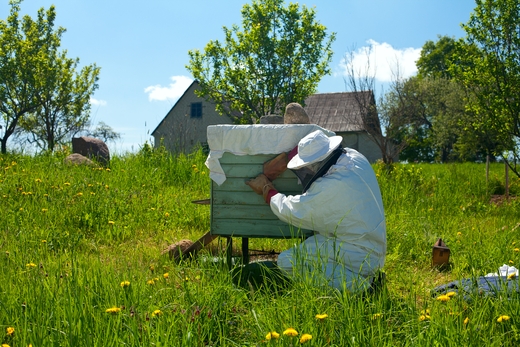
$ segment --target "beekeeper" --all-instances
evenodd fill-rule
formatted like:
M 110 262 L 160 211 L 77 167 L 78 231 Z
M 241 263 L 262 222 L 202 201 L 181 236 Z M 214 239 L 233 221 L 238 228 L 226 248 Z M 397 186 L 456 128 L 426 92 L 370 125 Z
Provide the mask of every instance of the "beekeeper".
M 262 195 L 277 217 L 297 228 L 313 230 L 315 234 L 298 245 L 281 253 L 277 261 L 278 267 L 291 277 L 302 276 L 310 278 L 320 284 L 328 284 L 340 290 L 356 292 L 369 288 L 374 277 L 384 264 L 386 251 L 386 229 L 384 212 L 381 195 L 374 171 L 365 157 L 355 150 L 340 147 L 342 138 L 338 136 L 327 137 L 322 131 L 318 130 L 309 134 L 299 141 L 298 146 L 288 154 L 283 153 L 264 165 L 264 173 L 246 182 L 255 192 Z M 276 190 L 271 182 L 288 168 L 293 171 L 299 178 L 303 186 L 303 193 L 299 195 L 286 195 Z

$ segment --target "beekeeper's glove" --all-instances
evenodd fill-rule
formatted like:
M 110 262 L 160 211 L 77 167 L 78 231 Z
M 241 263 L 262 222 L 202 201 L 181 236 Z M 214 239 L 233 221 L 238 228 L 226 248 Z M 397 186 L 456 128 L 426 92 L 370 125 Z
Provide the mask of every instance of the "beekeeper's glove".
M 270 190 L 275 190 L 274 186 L 271 181 L 267 178 L 267 176 L 263 174 L 259 174 L 256 178 L 248 180 L 249 181 L 244 182 L 249 186 L 258 194 L 263 196 L 263 197 L 265 201 L 267 197 Z
M 268 161 L 263 164 L 263 172 L 266 177 L 271 181 L 275 179 L 284 172 L 285 172 L 287 168 L 288 158 L 287 154 L 285 152 L 280 154 L 274 158 Z

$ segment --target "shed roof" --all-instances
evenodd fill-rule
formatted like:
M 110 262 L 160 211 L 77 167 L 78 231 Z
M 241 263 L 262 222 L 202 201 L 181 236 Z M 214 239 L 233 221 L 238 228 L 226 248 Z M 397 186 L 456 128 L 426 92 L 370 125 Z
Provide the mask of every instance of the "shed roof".
M 365 130 L 363 125 L 362 114 L 362 107 L 360 103 L 367 105 L 373 101 L 373 95 L 371 91 L 362 91 L 358 92 L 319 93 L 311 95 L 306 99 L 304 108 L 308 115 L 311 123 L 320 125 L 322 127 L 335 132 L 360 132 Z

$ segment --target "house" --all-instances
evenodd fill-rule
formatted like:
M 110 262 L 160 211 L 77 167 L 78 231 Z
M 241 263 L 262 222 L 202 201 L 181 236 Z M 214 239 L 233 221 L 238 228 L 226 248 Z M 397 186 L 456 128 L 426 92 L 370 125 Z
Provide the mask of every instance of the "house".
M 312 123 L 330 130 L 343 137 L 342 145 L 357 150 L 367 157 L 370 162 L 374 162 L 382 157 L 378 147 L 370 138 L 364 127 L 359 100 L 367 101 L 373 104 L 374 100 L 372 92 L 339 92 L 337 93 L 320 93 L 309 96 L 305 102 L 305 109 Z M 155 129 L 152 133 L 156 147 L 163 145 L 168 151 L 189 153 L 198 144 L 207 145 L 206 132 L 208 125 L 233 124 L 231 118 L 221 115 L 216 111 L 213 103 L 197 96 L 194 92 L 200 88 L 198 81 L 194 81 Z

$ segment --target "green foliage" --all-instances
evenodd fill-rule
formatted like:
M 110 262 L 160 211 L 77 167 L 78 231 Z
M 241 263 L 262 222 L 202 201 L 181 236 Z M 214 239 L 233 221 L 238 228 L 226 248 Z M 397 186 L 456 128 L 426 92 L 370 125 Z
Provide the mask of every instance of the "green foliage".
M 489 183 L 485 182 L 485 164 L 398 164 L 373 166 L 381 187 L 387 223 L 388 246 L 386 267 L 387 289 L 375 295 L 359 296 L 339 293 L 311 285 L 312 278 L 301 278 L 281 290 L 235 288 L 222 254 L 202 253 L 197 259 L 175 263 L 159 253 L 169 243 L 188 238 L 194 240 L 209 230 L 210 207 L 190 203 L 209 196 L 209 180 L 202 151 L 173 157 L 167 151 L 144 144 L 138 153 L 112 158 L 109 169 L 64 165 L 63 160 L 70 152 L 67 147 L 33 157 L 14 155 L 0 155 L 0 198 L 2 209 L 0 221 L 0 293 L 2 342 L 11 346 L 117 346 L 121 345 L 216 346 L 296 345 L 303 334 L 313 335 L 307 345 L 348 346 L 352 345 L 425 346 L 435 345 L 496 346 L 519 344 L 520 296 L 503 294 L 493 298 L 474 295 L 469 302 L 459 295 L 443 303 L 430 296 L 429 289 L 452 280 L 495 272 L 503 263 L 520 267 L 519 209 L 520 179 L 511 179 L 511 200 L 496 204 L 489 201 L 490 196 L 504 190 L 504 164 L 492 164 Z M 431 267 L 431 246 L 440 236 L 451 249 L 451 268 L 444 272 Z M 297 240 L 260 240 L 251 240 L 251 249 L 284 250 Z M 282 335 L 289 327 L 299 332 L 297 337 Z M 280 338 L 267 341 L 266 335 L 274 330 Z M 501 315 L 508 315 L 510 319 L 496 322 Z M 7 327 L 14 327 L 14 334 L 7 335 Z
M 38 12 L 36 21 L 26 14 L 20 21 L 19 14 L 21 1 L 11 1 L 11 13 L 6 20 L 0 20 L 0 112 L 4 133 L 0 140 L 2 154 L 7 152 L 7 141 L 20 127 L 29 134 L 30 140 L 41 148 L 52 151 L 57 144 L 63 143 L 66 138 L 84 127 L 89 120 L 90 97 L 97 87 L 99 71 L 95 64 L 83 67 L 80 72 L 75 72 L 80 59 L 71 59 L 66 57 L 66 51 L 58 51 L 65 28 L 53 28 L 56 15 L 55 7 L 51 6 L 48 10 L 41 8 Z
M 510 160 L 511 167 L 516 174 L 520 176 L 516 166 L 519 158 L 518 147 L 520 136 L 520 102 L 518 98 L 520 82 L 520 33 L 518 29 L 520 25 L 520 3 L 515 0 L 476 0 L 477 5 L 468 22 L 463 27 L 467 34 L 465 45 L 477 48 L 470 50 L 460 50 L 460 59 L 466 63 L 459 65 L 452 65 L 452 70 L 456 76 L 473 94 L 474 98 L 469 99 L 468 107 L 474 115 L 472 125 L 478 134 L 483 134 L 482 138 L 491 137 L 491 141 L 497 143 L 496 147 L 491 149 L 493 155 L 502 155 L 506 160 Z
M 244 5 L 242 11 L 242 29 L 235 25 L 230 28 L 224 27 L 225 42 L 211 41 L 206 45 L 203 52 L 196 50 L 189 50 L 190 62 L 186 67 L 201 85 L 199 95 L 215 101 L 218 111 L 231 117 L 242 123 L 255 123 L 261 116 L 280 113 L 289 102 L 297 102 L 303 104 L 306 97 L 315 92 L 319 80 L 330 71 L 328 65 L 332 58 L 331 45 L 335 38 L 335 33 L 327 34 L 325 26 L 317 22 L 315 10 L 293 3 L 284 8 L 282 0 L 253 0 L 251 4 Z M 236 119 L 236 111 L 244 115 Z

